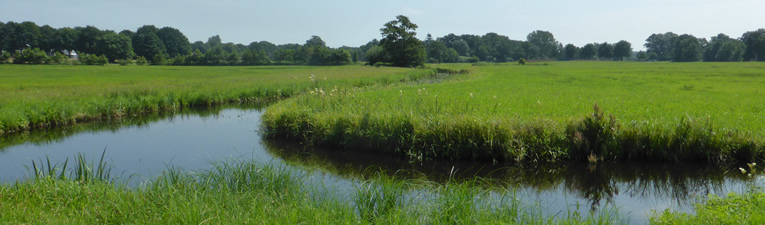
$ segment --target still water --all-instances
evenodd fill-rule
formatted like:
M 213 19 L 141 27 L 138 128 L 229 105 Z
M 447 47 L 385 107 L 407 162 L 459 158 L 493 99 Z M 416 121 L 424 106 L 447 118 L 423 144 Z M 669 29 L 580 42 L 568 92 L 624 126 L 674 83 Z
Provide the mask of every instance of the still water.
M 579 208 L 580 212 L 595 211 L 615 205 L 623 217 L 634 224 L 644 224 L 652 210 L 661 211 L 668 209 L 690 212 L 698 198 L 712 194 L 724 195 L 730 192 L 745 192 L 762 183 L 762 178 L 751 178 L 738 171 L 740 165 L 718 166 L 683 164 L 638 164 L 632 163 L 586 164 L 494 164 L 440 160 L 413 162 L 399 156 L 348 149 L 325 149 L 305 146 L 295 143 L 262 140 L 258 133 L 262 111 L 255 108 L 234 108 L 228 107 L 203 110 L 178 114 L 145 116 L 115 123 L 93 123 L 52 130 L 0 136 L 0 182 L 9 183 L 29 177 L 32 161 L 46 160 L 61 163 L 79 153 L 83 154 L 90 160 L 97 160 L 103 152 L 115 176 L 130 177 L 130 183 L 147 182 L 172 166 L 190 171 L 209 169 L 212 163 L 234 159 L 280 164 L 288 161 L 319 169 L 311 177 L 346 196 L 353 195 L 353 186 L 359 181 L 358 174 L 381 169 L 404 177 L 425 179 L 436 182 L 451 180 L 483 178 L 489 183 L 517 190 L 517 197 L 527 203 L 539 203 L 547 213 L 556 214 Z

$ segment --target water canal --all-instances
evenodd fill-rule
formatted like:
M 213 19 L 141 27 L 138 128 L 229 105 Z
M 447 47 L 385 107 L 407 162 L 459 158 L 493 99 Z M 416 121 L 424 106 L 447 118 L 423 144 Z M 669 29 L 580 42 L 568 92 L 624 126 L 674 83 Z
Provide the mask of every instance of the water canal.
M 297 165 L 303 168 L 311 168 L 312 180 L 316 180 L 346 197 L 353 194 L 353 186 L 360 182 L 359 174 L 380 169 L 401 177 L 441 182 L 479 177 L 488 184 L 516 189 L 517 198 L 530 204 L 537 203 L 550 215 L 577 209 L 583 213 L 616 207 L 623 218 L 635 224 L 646 223 L 651 211 L 675 210 L 691 212 L 693 204 L 701 197 L 709 195 L 724 195 L 730 192 L 745 192 L 763 183 L 762 177 L 751 178 L 738 171 L 739 165 L 720 166 L 687 164 L 603 163 L 595 165 L 584 163 L 550 164 L 500 164 L 435 160 L 416 162 L 397 156 L 344 149 L 323 149 L 292 143 L 262 140 L 258 133 L 262 111 L 258 108 L 229 106 L 174 114 L 161 114 L 129 119 L 116 123 L 105 122 L 84 124 L 58 129 L 0 136 L 0 182 L 9 183 L 29 177 L 32 161 L 47 160 L 60 163 L 80 153 L 91 159 L 97 159 L 104 153 L 114 176 L 129 177 L 129 182 L 136 185 L 149 181 L 171 167 L 192 171 L 209 169 L 212 163 L 230 160 L 253 160 L 258 162 Z

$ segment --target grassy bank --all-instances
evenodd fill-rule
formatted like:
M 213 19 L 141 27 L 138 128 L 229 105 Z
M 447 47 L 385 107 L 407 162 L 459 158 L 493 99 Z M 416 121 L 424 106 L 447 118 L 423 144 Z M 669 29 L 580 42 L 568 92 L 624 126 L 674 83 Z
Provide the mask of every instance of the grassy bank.
M 16 224 L 144 224 L 170 223 L 193 224 L 301 224 L 476 224 L 605 224 L 620 223 L 618 213 L 610 209 L 594 215 L 582 215 L 570 212 L 562 212 L 556 215 L 543 215 L 540 207 L 536 205 L 525 205 L 516 199 L 512 190 L 487 190 L 477 187 L 480 181 L 440 184 L 402 181 L 382 175 L 376 176 L 355 185 L 350 197 L 345 197 L 320 183 L 310 181 L 307 172 L 285 166 L 244 162 L 218 163 L 211 170 L 190 173 L 172 168 L 151 183 L 139 188 L 130 188 L 112 183 L 113 178 L 99 169 L 91 170 L 86 168 L 109 168 L 105 166 L 89 164 L 85 161 L 78 161 L 71 170 L 76 172 L 60 176 L 61 170 L 44 166 L 37 167 L 40 172 L 37 177 L 11 184 L 0 184 L 0 222 Z
M 292 96 L 310 89 L 340 87 L 349 88 L 416 80 L 434 77 L 436 70 L 352 66 L 324 67 L 290 66 L 233 67 L 100 66 L 11 65 L 0 65 L 0 134 L 24 130 L 69 125 L 79 122 L 93 120 L 119 119 L 157 112 L 179 111 L 184 108 L 243 102 L 260 102 Z
M 521 66 L 506 64 L 477 66 L 461 65 L 473 71 L 469 79 L 437 83 L 390 87 L 369 91 L 327 90 L 282 101 L 270 107 L 264 116 L 264 133 L 267 137 L 292 139 L 323 146 L 374 150 L 400 153 L 417 159 L 438 158 L 509 161 L 610 160 L 642 160 L 719 162 L 734 161 L 751 162 L 765 159 L 765 104 L 762 86 L 765 82 L 765 63 L 649 63 L 627 62 L 555 62 L 547 64 Z
M 759 192 L 754 193 L 740 194 L 731 194 L 723 198 L 714 196 L 702 203 L 696 205 L 694 214 L 667 211 L 655 213 L 651 221 L 652 224 L 765 224 L 765 215 L 761 212 L 765 211 L 765 193 Z

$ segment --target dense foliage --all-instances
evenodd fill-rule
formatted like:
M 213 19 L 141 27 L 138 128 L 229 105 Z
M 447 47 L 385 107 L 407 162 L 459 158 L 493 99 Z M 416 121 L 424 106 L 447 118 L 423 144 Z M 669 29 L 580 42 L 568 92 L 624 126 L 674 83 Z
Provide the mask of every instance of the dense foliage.
M 413 23 L 405 16 L 399 15 L 396 20 L 386 23 L 382 29 L 380 30 L 383 36 L 380 42 L 386 62 L 390 62 L 393 66 L 408 67 L 416 67 L 424 65 L 427 56 L 425 49 L 421 41 L 416 38 L 416 33 L 417 25 Z
M 170 27 L 159 28 L 152 25 L 145 25 L 134 30 L 124 30 L 118 33 L 110 30 L 101 30 L 93 26 L 53 28 L 47 25 L 39 26 L 32 21 L 0 23 L 0 63 L 12 62 L 26 48 L 38 48 L 48 56 L 53 56 L 57 53 L 73 57 L 73 54 L 105 56 L 111 63 L 142 58 L 155 65 L 244 65 L 288 64 L 301 65 L 340 65 L 363 61 L 370 65 L 380 62 L 398 66 L 417 66 L 425 63 L 505 62 L 516 61 L 521 58 L 533 60 L 646 60 L 686 62 L 699 61 L 765 61 L 765 28 L 747 32 L 738 38 L 732 38 L 724 34 L 720 34 L 707 40 L 687 34 L 679 35 L 671 32 L 651 34 L 645 41 L 646 51 L 634 52 L 631 43 L 623 40 L 615 43 L 592 43 L 579 47 L 572 44 L 561 44 L 550 31 L 536 30 L 528 34 L 525 40 L 514 40 L 496 33 L 481 35 L 465 34 L 461 35 L 449 34 L 442 37 L 434 37 L 429 34 L 423 42 L 415 37 L 417 26 L 405 16 L 399 16 L 381 29 L 382 40 L 375 39 L 359 47 L 348 47 L 330 48 L 317 36 L 313 36 L 303 44 L 286 44 L 278 45 L 265 41 L 253 42 L 248 45 L 223 42 L 219 35 L 212 36 L 205 42 L 201 41 L 191 42 L 180 30 Z M 57 62 L 61 60 L 23 60 L 22 64 Z

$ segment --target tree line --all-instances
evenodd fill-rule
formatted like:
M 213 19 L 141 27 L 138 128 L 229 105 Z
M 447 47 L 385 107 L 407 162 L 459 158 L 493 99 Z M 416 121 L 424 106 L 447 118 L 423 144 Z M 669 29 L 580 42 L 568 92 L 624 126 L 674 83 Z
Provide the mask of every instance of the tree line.
M 11 21 L 6 23 L 0 22 L 0 50 L 2 54 L 0 62 L 13 58 L 13 62 L 22 64 L 27 63 L 62 63 L 75 54 L 79 56 L 81 62 L 87 64 L 128 63 L 165 65 L 255 65 L 281 64 L 334 65 L 348 64 L 358 60 L 357 48 L 344 47 L 335 49 L 327 47 L 324 41 L 319 36 L 313 36 L 302 45 L 294 44 L 276 45 L 267 41 L 253 42 L 248 45 L 230 43 L 223 43 L 219 35 L 211 36 L 206 42 L 198 41 L 191 43 L 180 30 L 170 27 L 158 28 L 152 25 L 145 25 L 135 31 L 125 30 L 118 33 L 110 30 L 102 30 L 92 26 L 56 29 L 47 25 L 39 26 L 32 22 L 15 23 Z
M 647 50 L 642 57 L 649 60 L 686 62 L 701 61 L 718 62 L 741 61 L 765 61 L 765 29 L 758 29 L 758 30 L 746 32 L 740 38 L 733 38 L 722 33 L 707 40 L 706 38 L 698 38 L 689 34 L 678 35 L 671 32 L 653 34 L 647 38 L 645 46 Z
M 738 38 L 732 38 L 722 33 L 709 39 L 695 37 L 689 34 L 678 35 L 672 32 L 651 34 L 645 41 L 646 51 L 633 52 L 631 43 L 623 40 L 615 43 L 592 43 L 579 47 L 572 44 L 564 45 L 556 40 L 551 32 L 539 30 L 529 33 L 524 40 L 514 40 L 496 33 L 481 35 L 464 34 L 460 35 L 450 34 L 434 39 L 429 33 L 424 41 L 415 38 L 417 26 L 404 16 L 399 16 L 385 25 L 381 30 L 382 40 L 375 39 L 360 47 L 329 48 L 319 36 L 312 36 L 303 44 L 290 44 L 276 45 L 267 41 L 253 42 L 247 45 L 222 42 L 219 35 L 211 36 L 206 42 L 198 41 L 191 43 L 180 30 L 170 27 L 158 28 L 152 25 L 146 25 L 134 30 L 124 30 L 120 32 L 99 29 L 93 26 L 54 28 L 47 25 L 39 26 L 33 22 L 0 22 L 0 62 L 7 62 L 12 57 L 14 63 L 65 63 L 75 51 L 83 64 L 128 63 L 166 65 L 257 65 L 280 64 L 309 65 L 341 65 L 364 61 L 371 65 L 382 63 L 397 66 L 417 66 L 426 63 L 484 62 L 505 62 L 523 59 L 546 60 L 648 60 L 686 62 L 699 61 L 765 61 L 765 29 L 747 32 Z

